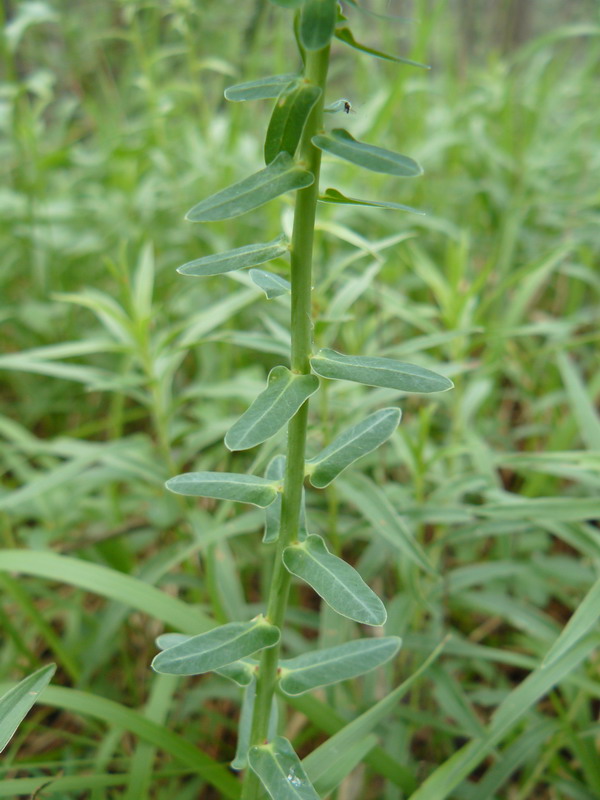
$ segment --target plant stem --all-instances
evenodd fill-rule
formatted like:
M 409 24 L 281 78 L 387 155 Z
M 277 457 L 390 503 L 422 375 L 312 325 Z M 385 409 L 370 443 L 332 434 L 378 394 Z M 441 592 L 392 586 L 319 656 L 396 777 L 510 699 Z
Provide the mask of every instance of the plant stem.
M 310 358 L 312 346 L 311 293 L 314 228 L 319 188 L 321 152 L 312 145 L 311 138 L 322 128 L 323 104 L 329 59 L 329 47 L 306 53 L 305 78 L 321 87 L 322 93 L 306 123 L 300 145 L 300 161 L 314 176 L 314 184 L 297 192 L 291 252 L 291 370 L 302 374 L 310 374 Z M 285 480 L 282 499 L 281 522 L 266 615 L 269 622 L 283 630 L 291 578 L 283 563 L 283 550 L 297 539 L 305 466 L 305 450 L 308 410 L 307 400 L 289 422 Z M 252 727 L 251 744 L 261 744 L 267 737 L 269 716 L 277 679 L 280 645 L 262 651 L 257 681 L 257 690 Z M 262 790 L 256 775 L 247 769 L 241 800 L 256 800 Z

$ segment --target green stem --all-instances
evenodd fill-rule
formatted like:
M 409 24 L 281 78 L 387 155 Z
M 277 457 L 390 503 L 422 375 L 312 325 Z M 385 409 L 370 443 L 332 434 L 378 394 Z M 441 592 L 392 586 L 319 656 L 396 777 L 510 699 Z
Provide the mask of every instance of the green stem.
M 311 186 L 297 192 L 291 250 L 291 368 L 295 373 L 310 374 L 310 357 L 312 350 L 311 291 L 314 229 L 319 187 L 321 152 L 312 145 L 311 138 L 322 128 L 323 104 L 329 61 L 329 46 L 320 50 L 307 53 L 305 78 L 321 87 L 322 95 L 307 120 L 300 145 L 299 157 L 304 166 L 313 173 L 315 180 Z M 281 629 L 284 624 L 291 578 L 283 563 L 283 550 L 297 539 L 305 465 L 305 450 L 308 410 L 307 400 L 289 422 L 285 481 L 282 499 L 281 522 L 267 607 L 267 620 Z M 251 744 L 262 744 L 267 737 L 269 715 L 276 686 L 280 649 L 278 645 L 262 652 L 260 662 L 251 738 Z M 241 800 L 256 800 L 261 792 L 261 786 L 255 774 L 247 770 Z

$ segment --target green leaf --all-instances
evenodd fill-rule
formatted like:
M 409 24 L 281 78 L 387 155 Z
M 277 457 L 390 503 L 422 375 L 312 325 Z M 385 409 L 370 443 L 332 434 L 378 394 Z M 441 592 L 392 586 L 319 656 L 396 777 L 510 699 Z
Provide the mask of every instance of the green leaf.
M 388 440 L 400 422 L 401 412 L 398 408 L 386 408 L 369 415 L 366 419 L 343 432 L 318 454 L 307 462 L 307 471 L 311 484 L 317 488 L 323 488 L 330 484 L 339 474 L 359 458 L 374 450 L 383 443 Z
M 225 437 L 225 445 L 232 451 L 249 449 L 265 441 L 274 435 L 288 422 L 307 399 L 318 390 L 319 380 L 313 375 L 294 374 L 284 366 L 276 366 L 269 373 L 267 387 L 230 429 Z
M 313 767 L 313 762 L 308 760 L 310 756 L 303 760 L 303 764 L 315 789 L 321 797 L 328 797 L 342 782 L 354 768 L 358 766 L 377 745 L 378 739 L 373 733 L 369 735 L 346 744 L 342 747 L 331 748 L 328 752 L 328 760 L 326 764 L 322 762 Z
M 310 186 L 314 181 L 314 175 L 298 166 L 288 153 L 281 152 L 268 167 L 209 197 L 194 206 L 186 215 L 186 219 L 193 222 L 201 222 L 221 220 L 235 217 L 254 209 L 287 192 Z
M 336 485 L 340 493 L 345 500 L 356 507 L 365 518 L 373 527 L 374 531 L 381 536 L 403 557 L 407 558 L 422 569 L 430 574 L 436 574 L 427 556 L 421 547 L 389 501 L 385 493 L 366 476 L 361 474 L 355 474 L 349 477 L 341 478 Z
M 299 33 L 300 40 L 305 49 L 311 51 L 319 50 L 327 46 L 334 34 L 337 17 L 337 0 L 306 0 L 302 8 Z
M 253 283 L 265 292 L 267 299 L 271 299 L 291 292 L 291 286 L 290 282 L 276 274 L 264 270 L 256 269 L 252 269 L 248 272 Z
M 453 387 L 453 383 L 447 378 L 422 367 L 386 358 L 367 356 L 348 356 L 324 347 L 310 359 L 313 371 L 324 378 L 353 381 L 367 385 L 389 388 L 410 393 L 426 393 L 447 391 Z
M 179 475 L 165 482 L 166 488 L 174 493 L 189 496 L 196 496 L 237 501 L 252 504 L 263 508 L 269 505 L 276 499 L 278 492 L 278 484 L 257 476 L 234 473 L 216 472 L 193 472 Z
M 336 28 L 335 35 L 336 38 L 354 49 L 369 55 L 382 59 L 398 63 L 401 63 L 426 69 L 430 69 L 429 65 L 414 61 L 409 59 L 388 54 L 361 44 L 356 41 L 351 31 L 348 27 Z
M 294 8 L 299 8 L 306 0 L 271 0 L 272 3 L 281 7 L 293 9 Z
M 280 152 L 287 152 L 290 156 L 294 156 L 306 122 L 311 111 L 322 93 L 320 87 L 305 80 L 292 87 L 285 87 L 279 96 L 272 113 L 267 132 L 264 148 L 264 155 L 266 164 L 270 164 Z
M 592 654 L 597 648 L 597 641 L 592 638 L 585 638 L 546 667 L 542 667 L 533 671 L 529 676 L 510 692 L 493 714 L 485 736 L 471 741 L 457 751 L 428 777 L 411 796 L 411 800 L 445 800 L 457 785 L 462 782 L 495 747 L 500 740 L 523 718 L 532 707 L 558 683 L 573 672 L 583 660 Z
M 600 612 L 600 578 L 598 578 L 586 595 L 546 655 L 542 663 L 542 668 L 547 668 L 574 646 L 591 630 L 596 626 Z
M 362 13 L 375 18 L 386 20 L 394 20 L 397 22 L 401 22 L 408 23 L 412 21 L 410 18 L 406 18 L 395 15 L 381 14 L 365 8 L 356 1 L 358 0 L 344 0 L 350 5 Z
M 279 641 L 280 633 L 278 628 L 267 623 L 262 616 L 247 623 L 229 623 L 181 642 L 159 653 L 152 661 L 152 667 L 155 671 L 163 674 L 184 675 L 196 675 L 215 670 L 252 654 L 257 651 L 274 646 Z
M 236 661 L 214 670 L 214 672 L 230 680 L 241 687 L 245 687 L 249 685 L 255 677 L 258 661 L 247 658 Z M 193 636 L 177 633 L 166 633 L 157 637 L 155 641 L 159 650 L 166 650 L 189 640 Z
M 271 543 L 277 541 L 280 532 L 281 510 L 282 497 L 280 493 L 273 504 L 266 509 L 266 514 L 265 529 L 263 539 L 263 543 Z M 286 457 L 283 455 L 277 455 L 272 459 L 267 468 L 265 476 L 271 480 L 283 481 L 285 472 Z M 304 541 L 308 535 L 306 519 L 305 496 L 305 491 L 303 487 L 302 493 L 298 535 L 299 541 Z
M 305 541 L 287 547 L 283 554 L 283 560 L 288 571 L 305 581 L 338 613 L 363 624 L 379 626 L 384 624 L 387 616 L 384 605 L 379 598 L 368 586 L 353 567 L 328 551 L 323 539 L 316 535 L 309 535 Z
M 287 238 L 283 235 L 269 242 L 249 245 L 225 252 L 200 258 L 187 263 L 177 268 L 178 273 L 191 276 L 212 276 L 246 268 L 261 264 L 289 253 L 289 243 Z
M 256 695 L 256 680 L 254 679 L 245 690 L 243 698 L 238 727 L 238 738 L 236 752 L 234 759 L 231 763 L 232 769 L 237 771 L 245 769 L 248 765 L 248 753 L 251 741 L 251 733 L 253 718 Z M 277 702 L 274 696 L 272 702 L 268 728 L 267 738 L 271 739 L 275 738 L 277 734 L 278 712 Z
M 274 800 L 319 800 L 301 762 L 289 741 L 283 737 L 276 737 L 273 741 L 268 744 L 251 747 L 248 754 L 248 760 L 251 768 L 257 775 L 270 796 Z
M 323 195 L 318 198 L 320 202 L 325 203 L 347 205 L 354 205 L 406 211 L 425 216 L 425 212 L 406 205 L 388 201 L 374 201 L 362 200 L 346 196 L 337 190 L 332 188 L 328 188 Z
M 401 645 L 401 638 L 392 636 L 362 639 L 337 646 L 301 655 L 295 658 L 280 661 L 280 690 L 287 695 L 299 695 L 312 690 L 364 674 L 380 666 L 396 655 Z
M 317 135 L 312 138 L 313 144 L 320 149 L 349 162 L 372 171 L 403 177 L 414 177 L 422 174 L 423 170 L 418 163 L 406 156 L 372 145 L 355 140 L 345 129 L 333 129 L 330 133 Z
M 56 668 L 55 664 L 50 664 L 29 675 L 0 698 L 0 753 L 4 750 L 14 734 L 16 730 L 36 701 L 39 695 L 47 686 L 55 672 Z
M 277 98 L 280 94 L 283 88 L 300 79 L 299 75 L 291 73 L 271 76 L 248 82 L 237 84 L 227 88 L 224 93 L 226 99 L 234 102 L 238 102 L 262 99 L 270 99 Z

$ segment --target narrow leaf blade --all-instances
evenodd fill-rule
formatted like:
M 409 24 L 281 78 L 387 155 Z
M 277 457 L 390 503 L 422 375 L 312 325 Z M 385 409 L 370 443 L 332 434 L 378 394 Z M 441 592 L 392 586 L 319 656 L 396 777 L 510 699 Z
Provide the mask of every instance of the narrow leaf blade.
M 276 499 L 278 492 L 278 485 L 261 477 L 236 473 L 214 472 L 192 472 L 179 475 L 172 478 L 166 482 L 166 488 L 174 493 L 189 496 L 209 497 L 217 499 L 230 500 L 252 504 L 263 508 L 268 506 Z
M 362 675 L 384 664 L 396 655 L 401 645 L 401 638 L 392 636 L 362 639 L 337 646 L 304 654 L 295 658 L 281 661 L 281 676 L 279 685 L 282 692 L 287 695 L 294 696 L 325 686 Z
M 372 145 L 354 139 L 349 132 L 343 129 L 335 129 L 327 134 L 318 134 L 312 138 L 313 144 L 320 149 L 337 157 L 372 171 L 402 177 L 413 177 L 421 175 L 423 171 L 419 164 L 409 157 Z
M 334 34 L 337 17 L 337 0 L 306 0 L 302 8 L 299 33 L 301 43 L 306 50 L 312 51 L 319 50 L 327 46 Z
M 290 73 L 271 76 L 252 81 L 237 84 L 227 88 L 224 93 L 226 99 L 233 102 L 238 102 L 262 99 L 270 99 L 277 98 L 283 89 L 299 78 L 298 74 Z
M 348 429 L 337 437 L 325 448 L 313 458 L 307 461 L 307 466 L 311 484 L 317 488 L 323 488 L 330 484 L 339 474 L 359 458 L 371 452 L 390 438 L 400 421 L 401 411 L 396 408 L 386 408 L 369 415 L 366 419 Z
M 228 251 L 196 259 L 177 268 L 177 272 L 184 275 L 201 277 L 217 275 L 258 265 L 285 255 L 289 252 L 289 241 L 283 235 L 267 243 L 254 244 L 245 246 Z
M 335 37 L 339 40 L 356 50 L 375 57 L 397 63 L 401 63 L 426 69 L 430 69 L 431 66 L 402 57 L 392 55 L 366 46 L 356 41 L 351 31 L 348 27 L 341 27 L 336 29 L 335 33 Z
M 422 367 L 386 358 L 367 356 L 352 356 L 343 354 L 324 347 L 310 359 L 314 372 L 322 377 L 341 380 L 347 380 L 368 385 L 396 389 L 400 391 L 412 393 L 427 393 L 448 391 L 454 384 L 447 378 Z
M 330 553 L 321 537 L 313 534 L 308 536 L 304 542 L 292 545 L 284 550 L 283 560 L 288 571 L 306 581 L 337 613 L 364 624 L 378 626 L 384 625 L 387 616 L 385 607 L 379 598 L 362 579 L 356 570 L 346 562 Z
M 378 534 L 403 556 L 430 574 L 436 573 L 423 549 L 399 516 L 383 491 L 366 476 L 361 474 L 356 474 L 349 477 L 345 476 L 336 485 L 346 501 L 355 506 Z
M 251 655 L 259 650 L 274 646 L 279 640 L 280 634 L 278 628 L 269 624 L 262 617 L 246 623 L 230 623 L 190 638 L 160 652 L 153 660 L 152 667 L 157 673 L 177 675 L 196 675 L 215 670 Z
M 319 383 L 317 376 L 295 374 L 283 366 L 276 366 L 269 374 L 267 388 L 262 392 L 228 432 L 225 438 L 225 445 L 232 451 L 249 449 L 265 441 L 277 433 L 294 415 L 300 407 L 318 389 Z
M 287 192 L 305 188 L 314 182 L 314 175 L 296 164 L 288 153 L 281 152 L 268 167 L 209 197 L 194 206 L 186 215 L 187 220 L 194 222 L 216 221 L 235 217 L 254 209 Z
M 248 756 L 249 765 L 258 777 L 270 796 L 274 800 L 319 800 L 302 764 L 289 741 L 283 737 L 277 737 L 269 744 L 251 747 Z
M 265 270 L 257 269 L 250 269 L 249 274 L 252 281 L 263 291 L 268 299 L 273 299 L 291 292 L 291 283 L 278 275 Z
M 542 663 L 542 668 L 547 668 L 572 648 L 590 631 L 594 628 L 600 615 L 600 577 L 592 586 L 546 655 Z
M 21 681 L 0 698 L 0 753 L 4 750 L 22 721 L 37 700 L 40 694 L 49 683 L 57 667 L 52 663 L 36 671 Z
M 303 80 L 291 90 L 285 88 L 278 98 L 272 113 L 267 132 L 264 149 L 265 164 L 270 164 L 280 152 L 287 152 L 290 156 L 294 156 L 306 122 L 311 111 L 322 93 L 320 87 Z
M 318 198 L 319 202 L 332 204 L 349 205 L 354 205 L 366 207 L 373 207 L 392 210 L 399 210 L 424 215 L 425 212 L 409 206 L 389 201 L 376 201 L 362 200 L 346 196 L 339 191 L 333 188 L 329 188 Z

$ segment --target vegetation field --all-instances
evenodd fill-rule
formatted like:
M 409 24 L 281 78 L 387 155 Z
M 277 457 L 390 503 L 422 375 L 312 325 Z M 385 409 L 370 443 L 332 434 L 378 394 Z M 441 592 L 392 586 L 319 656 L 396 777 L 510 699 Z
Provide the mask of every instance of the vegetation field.
M 600 412 L 600 94 L 600 8 L 598 1 L 364 0 L 341 3 L 357 37 L 369 45 L 430 66 L 431 70 L 369 58 L 333 40 L 328 103 L 344 97 L 350 106 L 335 117 L 359 139 L 410 155 L 424 167 L 424 176 L 395 183 L 325 156 L 321 182 L 353 197 L 398 203 L 426 213 L 319 203 L 312 297 L 315 347 L 411 362 L 452 379 L 454 390 L 426 397 L 325 379 L 310 408 L 309 455 L 370 412 L 392 405 L 402 409 L 402 421 L 387 443 L 327 488 L 306 492 L 308 526 L 350 563 L 387 604 L 386 634 L 403 637 L 399 655 L 366 676 L 287 700 L 280 705 L 279 728 L 317 773 L 319 746 L 346 724 L 391 697 L 385 718 L 341 741 L 354 769 L 322 783 L 322 800 L 597 800 L 600 796 Z M 185 262 L 291 231 L 293 194 L 233 220 L 192 225 L 183 216 L 195 202 L 262 168 L 263 141 L 273 102 L 228 103 L 222 93 L 231 84 L 298 69 L 290 12 L 265 0 L 8 0 L 2 4 L 0 133 L 0 694 L 48 663 L 57 670 L 0 758 L 0 797 L 45 800 L 210 800 L 240 797 L 240 781 L 228 767 L 236 752 L 241 690 L 218 674 L 182 678 L 151 671 L 156 637 L 166 632 L 193 634 L 262 613 L 273 545 L 260 546 L 265 511 L 223 500 L 189 500 L 165 491 L 165 480 L 186 470 L 263 474 L 286 432 L 250 450 L 229 452 L 222 437 L 262 390 L 269 370 L 289 358 L 289 296 L 267 299 L 245 270 L 197 280 L 174 271 Z M 380 635 L 334 613 L 309 587 L 295 582 L 283 645 L 287 658 L 366 635 Z M 277 259 L 272 269 L 285 278 L 287 262 Z

